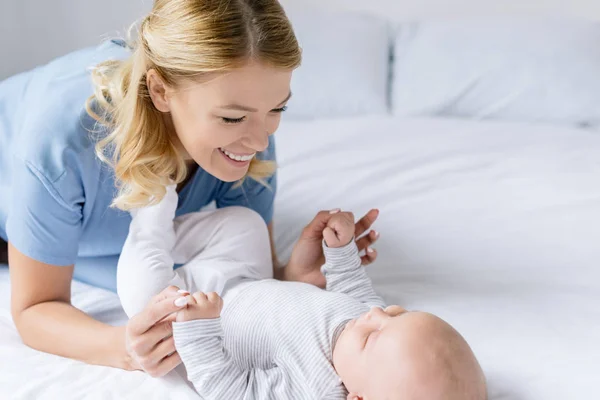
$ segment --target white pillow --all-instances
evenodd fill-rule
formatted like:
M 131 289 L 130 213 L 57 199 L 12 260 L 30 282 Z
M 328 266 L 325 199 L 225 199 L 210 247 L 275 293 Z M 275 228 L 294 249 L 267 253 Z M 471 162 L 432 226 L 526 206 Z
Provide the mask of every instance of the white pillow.
M 294 74 L 292 82 L 293 97 L 289 104 L 289 110 L 286 116 L 295 119 L 325 118 L 372 114 L 384 114 L 389 111 L 388 102 L 391 44 L 391 33 L 387 21 L 373 17 L 347 13 L 332 13 L 314 10 L 308 11 L 286 8 L 303 51 L 303 64 Z
M 392 102 L 393 112 L 397 115 L 437 115 L 529 121 L 539 121 L 577 125 L 592 125 L 600 123 L 600 23 L 582 20 L 568 19 L 498 17 L 444 21 L 428 21 L 400 27 L 396 40 Z

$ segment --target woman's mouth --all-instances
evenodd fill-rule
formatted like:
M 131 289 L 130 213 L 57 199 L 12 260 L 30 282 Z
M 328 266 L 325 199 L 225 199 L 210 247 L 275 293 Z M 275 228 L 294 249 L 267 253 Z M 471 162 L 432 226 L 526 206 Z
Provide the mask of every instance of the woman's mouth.
M 240 166 L 245 166 L 255 157 L 256 153 L 248 154 L 239 154 L 233 153 L 223 148 L 219 148 L 220 153 L 224 156 L 224 158 L 235 165 Z

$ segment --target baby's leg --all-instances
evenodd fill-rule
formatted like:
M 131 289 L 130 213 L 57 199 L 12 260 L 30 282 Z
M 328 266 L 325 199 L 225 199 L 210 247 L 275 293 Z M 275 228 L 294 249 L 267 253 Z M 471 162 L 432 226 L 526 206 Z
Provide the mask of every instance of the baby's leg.
M 123 309 L 130 318 L 143 310 L 154 296 L 158 294 L 166 288 L 170 286 L 176 286 L 181 289 L 188 287 L 187 279 L 182 270 L 173 270 L 173 264 L 165 263 L 160 263 L 153 267 L 141 262 L 134 262 L 125 268 L 120 261 L 117 271 L 117 290 Z
M 130 225 L 129 232 L 119 259 L 117 271 L 117 290 L 123 307 L 128 316 L 132 316 L 142 311 L 152 297 L 171 285 L 182 287 L 187 285 L 186 278 L 181 272 L 173 271 L 174 263 L 172 253 L 176 238 L 174 228 L 174 219 L 178 200 L 174 185 L 167 187 L 166 195 L 159 204 L 132 211 L 132 221 Z
M 221 293 L 224 283 L 233 278 L 242 277 L 254 279 L 267 279 L 273 277 L 273 269 L 268 231 L 265 223 L 261 216 L 250 209 L 242 207 L 228 207 L 213 211 L 201 212 L 186 215 L 175 219 L 175 232 L 177 239 L 173 251 L 175 263 L 185 265 L 177 270 L 190 286 L 184 289 L 191 291 L 217 292 Z
M 132 220 L 129 234 L 120 257 L 117 275 L 117 290 L 124 309 L 129 316 L 135 315 L 142 310 L 154 295 L 171 285 L 190 291 L 221 292 L 225 283 L 232 278 L 243 277 L 263 279 L 272 277 L 272 262 L 267 228 L 261 217 L 251 209 L 240 207 L 230 207 L 212 211 L 192 213 L 174 218 L 177 202 L 175 189 L 170 186 L 163 201 L 157 205 L 138 210 Z M 174 264 L 186 264 L 175 271 Z

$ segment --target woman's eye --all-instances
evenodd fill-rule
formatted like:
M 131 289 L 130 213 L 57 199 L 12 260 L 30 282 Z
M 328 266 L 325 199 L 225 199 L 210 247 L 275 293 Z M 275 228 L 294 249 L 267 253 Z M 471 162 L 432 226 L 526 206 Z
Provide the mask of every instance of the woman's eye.
M 243 122 L 245 119 L 245 117 L 243 117 L 235 119 L 230 118 L 222 117 L 223 122 L 227 124 L 235 124 Z
M 282 113 L 286 111 L 287 111 L 288 107 L 286 106 L 276 109 L 274 109 L 270 112 L 278 113 Z

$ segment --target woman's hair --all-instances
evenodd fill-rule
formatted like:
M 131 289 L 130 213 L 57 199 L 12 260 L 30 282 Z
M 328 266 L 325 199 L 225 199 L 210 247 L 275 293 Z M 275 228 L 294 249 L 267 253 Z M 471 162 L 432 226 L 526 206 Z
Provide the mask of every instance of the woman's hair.
M 137 32 L 137 38 L 129 44 L 133 52 L 127 60 L 103 62 L 94 68 L 92 74 L 95 91 L 86 104 L 87 113 L 108 128 L 110 133 L 98 141 L 96 151 L 101 159 L 113 166 L 118 190 L 112 205 L 123 210 L 141 207 L 160 201 L 165 193 L 165 186 L 172 182 L 181 183 L 187 175 L 187 167 L 169 135 L 162 114 L 153 105 L 146 82 L 146 72 L 153 68 L 166 84 L 174 87 L 184 82 L 197 81 L 209 73 L 229 71 L 243 66 L 251 60 L 256 60 L 277 68 L 294 69 L 301 64 L 301 51 L 288 18 L 277 0 L 155 0 L 152 12 L 144 18 Z M 276 163 L 255 159 L 251 162 L 247 176 L 260 182 L 274 173 Z

